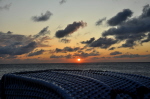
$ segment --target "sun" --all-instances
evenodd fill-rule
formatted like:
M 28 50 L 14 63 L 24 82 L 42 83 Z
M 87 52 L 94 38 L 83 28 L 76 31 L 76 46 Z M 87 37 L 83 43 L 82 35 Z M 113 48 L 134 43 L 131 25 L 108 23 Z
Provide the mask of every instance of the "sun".
M 82 60 L 79 58 L 76 60 L 79 62 Z

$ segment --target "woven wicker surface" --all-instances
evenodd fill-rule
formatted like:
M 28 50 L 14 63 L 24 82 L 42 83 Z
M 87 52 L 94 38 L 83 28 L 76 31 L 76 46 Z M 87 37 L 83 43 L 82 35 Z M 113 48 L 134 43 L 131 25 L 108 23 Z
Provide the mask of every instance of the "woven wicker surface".
M 42 70 L 44 71 L 39 71 L 23 72 L 7 74 L 2 77 L 2 89 L 3 89 L 2 93 L 2 97 L 9 99 L 42 99 L 94 99 L 141 99 L 150 99 L 150 78 L 148 77 L 138 75 L 122 73 L 106 71 L 94 70 Z

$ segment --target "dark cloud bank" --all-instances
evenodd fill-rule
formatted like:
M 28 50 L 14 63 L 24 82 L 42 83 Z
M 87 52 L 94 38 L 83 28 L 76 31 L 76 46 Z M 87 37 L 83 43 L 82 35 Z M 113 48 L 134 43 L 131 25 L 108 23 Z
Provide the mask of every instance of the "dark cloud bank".
M 32 20 L 36 22 L 46 21 L 50 19 L 50 18 L 53 14 L 49 11 L 48 10 L 45 14 L 41 13 L 41 16 L 34 16 L 33 15 Z
M 82 41 L 81 43 L 83 44 L 88 44 L 89 47 L 99 47 L 103 49 L 106 49 L 109 48 L 112 45 L 118 42 L 119 41 L 111 38 L 107 38 L 107 37 L 100 37 L 99 39 L 95 40 L 95 38 L 92 38 L 90 40 L 87 40 L 87 41 Z M 95 40 L 95 41 L 94 40 Z
M 102 35 L 105 36 L 113 36 L 120 41 L 125 41 L 125 44 L 121 44 L 123 45 L 119 47 L 127 47 L 131 48 L 135 46 L 139 41 L 140 43 L 149 42 L 150 40 L 149 40 L 150 24 L 150 7 L 149 5 L 145 5 L 147 6 L 144 6 L 143 11 L 141 15 L 137 17 L 129 19 L 123 22 L 119 25 L 118 26 L 117 28 L 111 28 L 108 30 L 103 32 Z M 148 39 L 145 39 L 146 38 Z
M 130 9 L 124 9 L 123 11 L 119 12 L 113 17 L 108 20 L 107 23 L 109 26 L 113 26 L 111 28 L 103 32 L 102 33 L 102 37 L 92 42 L 89 46 L 92 47 L 108 48 L 112 45 L 123 41 L 126 42 L 117 48 L 135 48 L 133 47 L 139 44 L 145 43 L 150 41 L 150 6 L 148 5 L 147 5 L 143 7 L 142 14 L 138 16 L 134 17 L 131 17 L 133 13 Z M 113 36 L 114 39 L 110 38 L 107 37 L 109 36 Z M 100 20 L 100 25 L 101 23 L 104 20 Z M 113 50 L 115 48 L 110 48 L 110 50 Z
M 34 50 L 36 47 L 36 42 L 31 42 L 28 44 L 23 46 L 19 46 L 22 44 L 20 43 L 15 43 L 11 45 L 2 47 L 1 45 L 0 49 L 0 54 L 14 55 L 21 55 L 26 53 L 30 53 L 29 52 Z
M 39 42 L 41 35 L 42 37 L 45 36 L 48 32 L 49 34 L 48 27 L 44 28 L 40 31 L 40 32 L 35 35 L 31 36 L 20 35 L 18 34 L 14 34 L 10 31 L 9 31 L 6 33 L 0 32 L 0 58 L 6 58 L 10 57 L 12 58 L 14 57 L 15 59 L 16 55 L 20 55 L 30 53 L 28 56 L 32 56 L 41 54 L 42 52 L 43 54 L 43 50 L 39 51 L 33 52 L 39 45 L 42 45 L 42 42 Z M 42 41 L 44 41 L 43 39 Z

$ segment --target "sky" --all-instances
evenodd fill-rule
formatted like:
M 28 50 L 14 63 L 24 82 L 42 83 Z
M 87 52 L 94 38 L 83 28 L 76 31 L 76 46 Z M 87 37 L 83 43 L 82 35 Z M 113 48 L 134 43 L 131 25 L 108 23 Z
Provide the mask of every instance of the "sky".
M 0 0 L 0 64 L 9 64 L 16 63 L 14 64 L 25 63 L 74 63 L 97 62 L 150 62 L 150 0 Z

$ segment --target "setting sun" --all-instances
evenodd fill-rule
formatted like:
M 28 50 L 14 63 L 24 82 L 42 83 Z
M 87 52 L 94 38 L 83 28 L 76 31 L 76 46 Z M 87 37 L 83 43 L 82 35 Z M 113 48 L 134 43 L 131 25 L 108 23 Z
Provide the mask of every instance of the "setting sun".
M 80 59 L 79 57 L 77 60 L 78 62 L 82 60 Z

